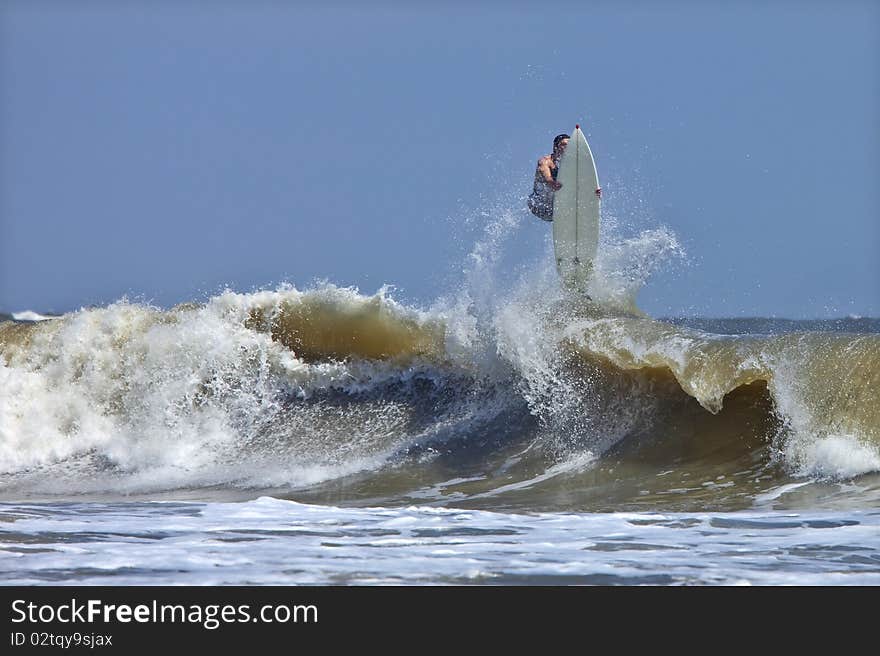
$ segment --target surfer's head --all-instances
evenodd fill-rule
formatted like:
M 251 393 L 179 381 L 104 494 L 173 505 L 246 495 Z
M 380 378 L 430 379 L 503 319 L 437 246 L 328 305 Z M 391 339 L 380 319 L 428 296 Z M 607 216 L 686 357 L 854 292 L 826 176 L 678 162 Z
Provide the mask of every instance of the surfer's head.
M 554 138 L 553 145 L 553 154 L 555 158 L 560 157 L 568 144 L 570 137 L 568 134 L 559 134 Z

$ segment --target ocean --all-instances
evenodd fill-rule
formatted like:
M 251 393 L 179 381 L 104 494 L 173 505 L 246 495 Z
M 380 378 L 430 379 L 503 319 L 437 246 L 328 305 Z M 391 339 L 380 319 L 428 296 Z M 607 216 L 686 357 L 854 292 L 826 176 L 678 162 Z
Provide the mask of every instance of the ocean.
M 880 583 L 880 319 L 792 320 L 777 318 L 648 317 L 635 303 L 653 262 L 678 248 L 673 235 L 660 229 L 603 246 L 589 296 L 571 296 L 559 288 L 551 263 L 501 284 L 498 243 L 490 239 L 470 252 L 461 286 L 426 306 L 398 300 L 392 287 L 369 293 L 325 282 L 244 292 L 229 290 L 169 309 L 126 300 L 49 317 L 32 313 L 0 321 L 0 583 L 25 585 L 436 584 L 860 585 Z

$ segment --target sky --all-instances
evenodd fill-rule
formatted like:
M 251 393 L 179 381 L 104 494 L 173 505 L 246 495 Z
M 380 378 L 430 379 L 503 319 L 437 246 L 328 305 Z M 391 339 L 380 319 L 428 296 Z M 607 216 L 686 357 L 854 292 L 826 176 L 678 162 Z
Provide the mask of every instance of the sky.
M 62 312 L 127 298 L 164 306 L 205 299 L 226 287 L 244 292 L 290 283 L 303 290 L 322 280 L 372 293 L 385 284 L 395 285 L 397 298 L 423 306 L 450 291 L 482 229 L 502 212 L 514 213 L 517 224 L 502 246 L 512 271 L 548 256 L 549 225 L 530 216 L 524 206 L 538 157 L 549 152 L 553 136 L 580 123 L 590 141 L 603 187 L 603 210 L 620 239 L 663 227 L 676 236 L 687 255 L 662 267 L 639 293 L 639 306 L 654 316 L 772 316 L 798 318 L 880 314 L 880 2 L 790 2 L 393 3 L 197 2 L 0 1 L 0 311 Z

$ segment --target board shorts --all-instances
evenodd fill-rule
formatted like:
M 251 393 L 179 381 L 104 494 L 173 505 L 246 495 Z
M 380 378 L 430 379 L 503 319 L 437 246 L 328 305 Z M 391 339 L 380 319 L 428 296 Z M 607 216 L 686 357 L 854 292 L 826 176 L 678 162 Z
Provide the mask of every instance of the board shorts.
M 529 195 L 527 204 L 530 211 L 539 218 L 545 221 L 553 221 L 553 192 L 548 190 L 543 192 L 536 189 Z

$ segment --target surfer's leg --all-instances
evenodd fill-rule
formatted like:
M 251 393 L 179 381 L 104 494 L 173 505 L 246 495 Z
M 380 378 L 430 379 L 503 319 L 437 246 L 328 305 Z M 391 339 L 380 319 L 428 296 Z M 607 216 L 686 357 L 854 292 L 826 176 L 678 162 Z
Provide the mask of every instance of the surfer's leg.
M 552 221 L 552 203 L 548 205 L 545 198 L 542 197 L 533 192 L 528 198 L 528 207 L 533 214 L 544 221 Z

